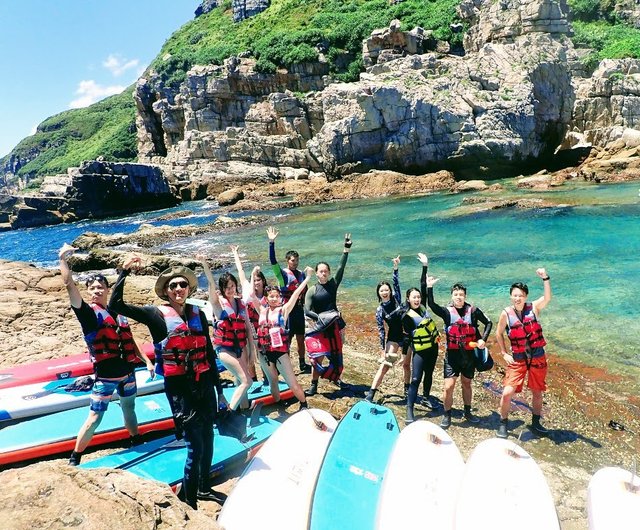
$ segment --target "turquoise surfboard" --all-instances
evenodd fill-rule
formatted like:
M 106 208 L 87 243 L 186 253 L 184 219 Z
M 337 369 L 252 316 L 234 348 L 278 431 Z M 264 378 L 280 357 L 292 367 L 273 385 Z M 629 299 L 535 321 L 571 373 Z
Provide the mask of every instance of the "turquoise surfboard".
M 174 486 L 182 481 L 187 450 L 183 440 L 178 440 L 172 435 L 149 442 L 100 458 L 84 463 L 80 467 L 91 469 L 101 467 L 113 468 L 126 470 L 142 478 L 156 480 Z M 272 435 L 281 423 L 264 416 L 260 416 L 255 419 L 254 426 L 250 426 L 251 420 L 247 418 L 247 440 L 242 442 L 232 437 L 218 435 L 218 431 L 214 427 L 214 457 L 210 472 L 212 476 L 219 474 L 233 465 L 248 461 L 262 444 Z
M 370 530 L 374 528 L 377 504 L 388 459 L 399 434 L 399 428 L 396 418 L 390 409 L 364 401 L 360 401 L 354 405 L 339 423 L 330 442 L 318 476 L 313 498 L 309 526 L 310 530 L 329 530 L 337 528 L 347 528 L 351 530 Z
M 0 465 L 23 461 L 73 450 L 79 429 L 88 416 L 88 407 L 83 407 L 23 420 L 18 423 L 8 423 L 0 424 Z M 165 395 L 163 393 L 137 397 L 135 406 L 140 433 L 173 429 L 173 421 L 170 408 Z M 89 445 L 96 446 L 128 438 L 129 434 L 124 425 L 122 413 L 118 400 L 110 404 Z M 266 404 L 272 403 L 269 387 L 255 382 L 249 391 L 249 400 Z M 292 393 L 285 382 L 280 383 L 281 396 L 285 399 Z M 234 387 L 224 388 L 224 395 L 228 401 L 233 394 Z

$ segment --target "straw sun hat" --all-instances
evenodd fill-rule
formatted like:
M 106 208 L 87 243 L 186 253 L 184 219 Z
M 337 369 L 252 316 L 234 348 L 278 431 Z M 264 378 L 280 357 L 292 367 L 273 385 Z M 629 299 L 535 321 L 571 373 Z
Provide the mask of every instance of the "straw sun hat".
M 165 292 L 165 287 L 170 280 L 177 277 L 183 277 L 189 282 L 189 294 L 191 294 L 197 289 L 197 280 L 193 271 L 187 267 L 181 266 L 175 266 L 164 270 L 159 276 L 154 289 L 158 297 L 164 300 L 168 300 L 167 294 Z

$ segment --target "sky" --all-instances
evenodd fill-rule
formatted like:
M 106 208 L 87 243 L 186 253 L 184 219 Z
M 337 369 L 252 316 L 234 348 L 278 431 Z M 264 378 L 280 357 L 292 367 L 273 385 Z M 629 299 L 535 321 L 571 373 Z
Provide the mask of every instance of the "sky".
M 119 92 L 134 82 L 155 57 L 170 35 L 193 17 L 200 0 L 0 0 L 0 157 L 9 153 L 21 139 L 34 133 L 37 125 L 48 117 L 71 108 L 83 107 Z

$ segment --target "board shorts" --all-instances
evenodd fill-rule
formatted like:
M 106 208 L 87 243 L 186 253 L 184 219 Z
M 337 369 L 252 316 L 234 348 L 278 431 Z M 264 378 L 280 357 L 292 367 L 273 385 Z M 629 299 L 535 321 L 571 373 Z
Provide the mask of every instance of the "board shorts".
M 112 378 L 106 379 L 97 377 L 94 383 L 90 400 L 90 410 L 99 413 L 106 411 L 113 395 L 116 391 L 121 398 L 135 396 L 137 392 L 137 386 L 134 372 L 119 378 Z
M 298 304 L 296 304 L 292 310 L 289 315 L 288 322 L 288 328 L 289 336 L 300 335 L 305 335 L 305 320 L 304 311 L 303 307 Z
M 455 350 L 447 350 L 444 360 L 443 373 L 445 379 L 450 378 L 457 377 L 461 374 L 468 379 L 473 379 L 475 374 L 475 366 L 473 358 L 473 351 L 463 350 L 465 351 Z
M 527 383 L 528 389 L 539 391 L 546 391 L 546 377 L 548 366 L 546 356 L 537 357 L 532 360 L 528 367 L 526 361 L 517 361 L 513 364 L 506 367 L 505 376 L 503 383 L 504 387 L 510 386 L 514 388 L 516 393 L 522 392 L 524 381 L 528 371 L 529 372 Z

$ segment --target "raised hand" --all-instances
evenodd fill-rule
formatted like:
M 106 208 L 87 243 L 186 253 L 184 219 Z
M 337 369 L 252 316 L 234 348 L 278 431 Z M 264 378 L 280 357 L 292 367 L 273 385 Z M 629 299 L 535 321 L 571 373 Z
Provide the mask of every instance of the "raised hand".
M 351 248 L 352 244 L 351 233 L 347 233 L 345 234 L 344 243 L 344 247 L 348 249 Z
M 237 245 L 231 245 L 230 247 L 232 252 L 234 255 L 234 256 L 238 254 L 239 248 L 239 246 Z
M 538 268 L 536 271 L 537 276 L 538 276 L 543 279 L 549 277 L 545 268 Z
M 307 278 L 311 278 L 311 275 L 313 275 L 315 271 L 314 270 L 312 267 L 308 266 L 306 266 L 304 270 L 304 273 Z
M 424 266 L 428 266 L 428 257 L 423 253 L 418 253 L 417 258 L 421 263 Z
M 142 266 L 142 258 L 135 254 L 130 254 L 125 257 L 123 264 L 123 269 L 128 270 L 139 270 Z
M 279 233 L 277 229 L 274 227 L 268 227 L 267 230 L 267 234 L 269 241 L 275 241 Z
M 431 276 L 427 276 L 427 287 L 430 288 L 434 286 L 439 280 L 439 278 L 436 278 Z
M 398 256 L 392 259 L 394 267 L 394 269 L 397 269 L 399 264 L 401 260 L 400 259 L 400 255 L 398 255 Z
M 61 247 L 59 251 L 58 256 L 60 260 L 65 260 L 69 258 L 74 252 L 78 250 L 78 248 L 72 246 L 66 243 L 64 243 L 62 247 Z

